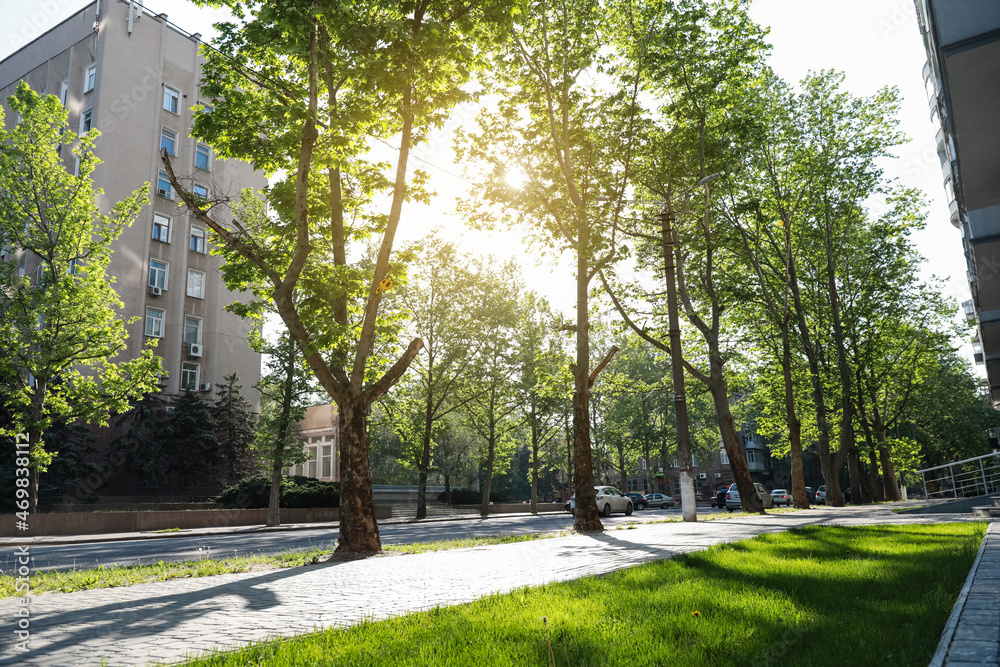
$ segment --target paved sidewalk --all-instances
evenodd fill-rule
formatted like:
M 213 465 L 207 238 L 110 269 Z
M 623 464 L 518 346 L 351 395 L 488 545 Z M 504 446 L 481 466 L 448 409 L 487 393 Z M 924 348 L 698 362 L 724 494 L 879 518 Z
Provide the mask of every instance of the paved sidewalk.
M 976 560 L 970 572 L 949 619 L 930 667 L 963 667 L 1000 665 L 1000 532 L 996 523 L 991 523 Z
M 324 627 L 350 625 L 369 618 L 385 618 L 421 609 L 468 602 L 489 594 L 607 572 L 700 549 L 719 543 L 806 525 L 852 525 L 926 523 L 972 519 L 971 515 L 899 515 L 879 507 L 827 508 L 792 513 L 694 523 L 647 524 L 635 530 L 612 530 L 599 535 L 579 535 L 520 543 L 413 555 L 335 562 L 310 567 L 143 584 L 132 587 L 42 595 L 31 599 L 30 652 L 15 653 L 13 635 L 17 599 L 0 600 L 0 618 L 3 624 L 0 664 L 51 665 L 99 665 L 104 658 L 109 666 L 144 665 L 151 661 L 175 662 L 189 654 L 235 646 L 266 637 L 295 635 Z

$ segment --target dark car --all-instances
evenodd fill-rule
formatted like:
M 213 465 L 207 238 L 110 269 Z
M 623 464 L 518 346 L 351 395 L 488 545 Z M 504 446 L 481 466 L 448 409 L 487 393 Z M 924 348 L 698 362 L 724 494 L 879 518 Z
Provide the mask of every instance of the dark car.
M 625 494 L 628 497 L 632 499 L 634 506 L 636 510 L 643 510 L 647 508 L 648 504 L 644 496 L 638 493 L 633 492 Z
M 727 486 L 720 489 L 716 492 L 715 501 L 715 505 L 719 508 L 725 508 L 726 493 L 727 493 L 729 487 Z
M 807 495 L 809 504 L 816 504 L 816 495 L 814 489 L 808 486 L 805 488 Z

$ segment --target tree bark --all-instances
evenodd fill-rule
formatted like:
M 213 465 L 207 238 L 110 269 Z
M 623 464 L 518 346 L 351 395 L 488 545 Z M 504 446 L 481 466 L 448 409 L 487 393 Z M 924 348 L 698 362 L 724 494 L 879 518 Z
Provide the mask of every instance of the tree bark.
M 882 502 L 885 498 L 883 483 L 879 470 L 875 449 L 869 441 L 869 484 L 872 495 L 872 500 L 876 502 Z
M 880 460 L 883 472 L 883 480 L 886 500 L 897 501 L 902 499 L 893 464 L 892 464 L 886 437 L 886 431 L 883 427 L 882 429 L 877 430 L 878 448 Z
M 727 453 L 735 482 L 740 495 L 741 506 L 744 511 L 765 514 L 763 503 L 759 497 L 749 472 L 745 455 L 739 443 L 736 430 L 729 403 L 728 387 L 723 376 L 723 366 L 721 354 L 712 351 L 710 346 L 710 389 L 717 414 L 724 447 Z
M 539 438 L 537 422 L 537 410 L 533 399 L 532 398 L 531 411 L 531 449 L 532 453 L 531 482 L 531 498 L 530 511 L 533 515 L 538 513 L 538 481 L 539 459 Z
M 801 420 L 797 417 L 794 393 L 794 385 L 791 370 L 791 353 L 787 317 L 780 325 L 782 340 L 783 374 L 785 401 L 786 424 L 789 432 L 793 505 L 797 508 L 804 509 L 809 507 L 809 501 L 805 486 L 802 455 L 801 432 Z
M 340 466 L 341 488 L 340 519 L 340 534 L 336 551 L 355 553 L 376 553 L 381 551 L 380 533 L 374 511 L 367 433 L 367 415 L 368 407 L 364 395 L 359 392 L 345 397 L 337 403 L 340 414 L 340 437 L 341 451 Z
M 495 432 L 495 425 L 491 419 L 489 426 L 488 448 L 487 457 L 485 465 L 485 473 L 482 490 L 481 515 L 485 517 L 489 514 L 490 496 L 495 458 L 495 443 L 496 439 Z

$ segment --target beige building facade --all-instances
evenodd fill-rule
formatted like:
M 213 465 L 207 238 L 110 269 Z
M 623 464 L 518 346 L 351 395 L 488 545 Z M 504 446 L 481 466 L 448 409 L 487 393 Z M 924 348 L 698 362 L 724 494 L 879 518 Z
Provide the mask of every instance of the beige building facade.
M 302 420 L 298 423 L 299 437 L 309 458 L 303 463 L 292 466 L 283 472 L 287 475 L 301 475 L 325 481 L 339 481 L 339 419 L 336 406 L 331 403 L 307 407 Z
M 165 147 L 172 156 L 174 170 L 192 190 L 209 197 L 235 197 L 241 188 L 266 186 L 266 178 L 244 162 L 218 159 L 210 147 L 190 137 L 194 106 L 208 102 L 199 96 L 200 38 L 170 24 L 166 16 L 146 13 L 137 4 L 116 0 L 97 0 L 0 62 L 0 92 L 8 125 L 16 121 L 6 101 L 23 79 L 38 93 L 58 95 L 68 110 L 70 127 L 82 132 L 100 130 L 94 152 L 103 161 L 94 172 L 94 185 L 104 191 L 97 204 L 103 213 L 148 181 L 149 203 L 115 243 L 109 270 L 124 306 L 123 316 L 140 318 L 130 326 L 126 358 L 134 358 L 148 342 L 155 340 L 167 374 L 165 394 L 176 395 L 190 388 L 210 402 L 215 385 L 235 370 L 254 409 L 259 411 L 259 396 L 252 386 L 260 379 L 260 356 L 247 347 L 249 323 L 223 310 L 238 297 L 226 289 L 220 273 L 221 258 L 211 255 L 205 229 L 186 213 L 163 171 L 158 152 Z M 62 156 L 73 169 L 72 145 L 62 147 Z M 32 270 L 30 257 L 7 258 L 25 262 L 27 271 Z

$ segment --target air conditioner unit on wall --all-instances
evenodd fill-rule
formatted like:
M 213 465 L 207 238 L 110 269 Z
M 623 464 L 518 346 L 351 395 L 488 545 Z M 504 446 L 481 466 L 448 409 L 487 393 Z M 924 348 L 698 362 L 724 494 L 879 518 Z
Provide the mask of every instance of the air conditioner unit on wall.
M 202 383 L 200 386 L 200 391 L 210 391 L 212 387 L 212 383 Z
M 189 351 L 189 355 L 192 357 L 201 357 L 203 353 L 203 346 L 200 344 L 190 344 Z
M 150 294 L 153 296 L 160 296 L 162 293 L 162 288 L 154 286 L 150 288 Z
M 164 197 L 165 199 L 168 195 L 166 189 L 160 188 L 158 188 L 156 192 L 158 196 Z
M 715 473 L 715 478 L 718 479 L 722 477 L 721 473 Z
M 699 476 L 700 479 L 707 479 L 707 474 L 705 473 L 700 473 Z

